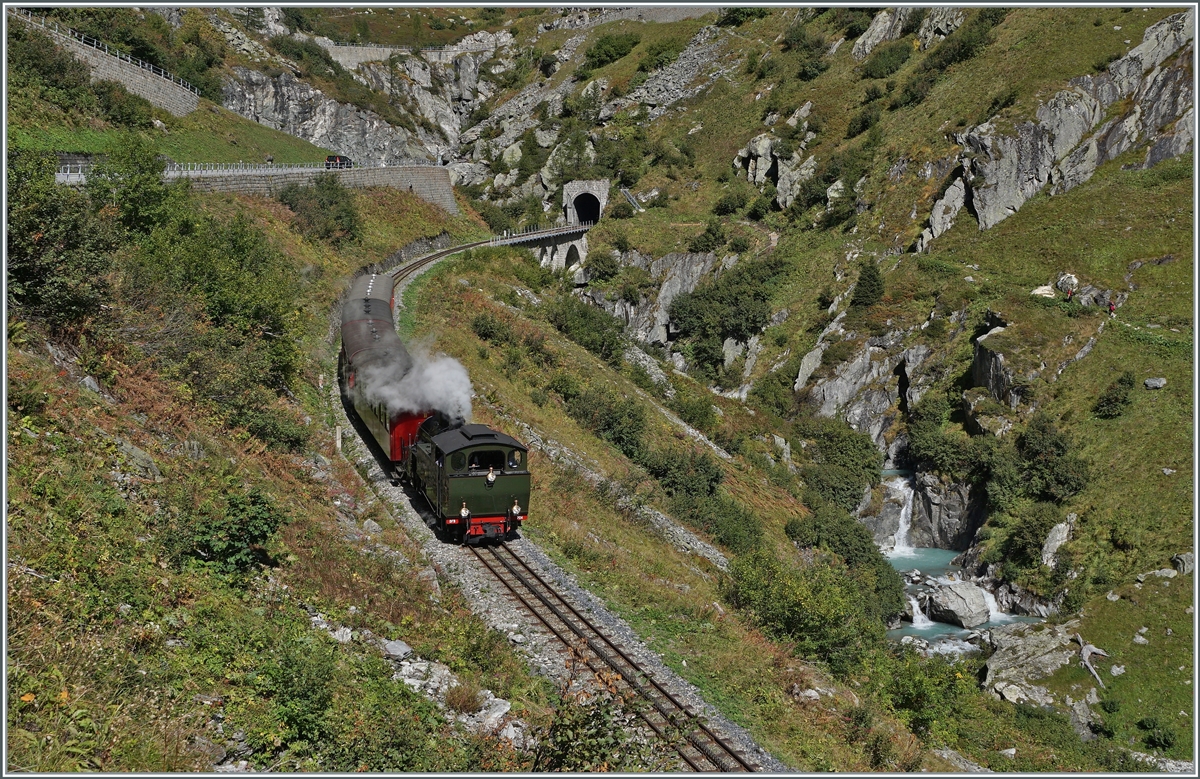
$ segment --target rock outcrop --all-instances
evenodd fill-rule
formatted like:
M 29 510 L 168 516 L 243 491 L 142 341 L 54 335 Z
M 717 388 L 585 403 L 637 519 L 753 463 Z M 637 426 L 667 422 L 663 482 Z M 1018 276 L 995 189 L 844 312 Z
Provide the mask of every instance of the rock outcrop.
M 952 7 L 937 7 L 928 9 L 917 33 L 921 49 L 925 50 L 939 42 L 963 24 L 966 17 L 964 9 Z
M 1052 705 L 1055 698 L 1043 687 L 1032 682 L 1047 677 L 1072 660 L 1078 652 L 1072 642 L 1074 633 L 1078 627 L 1078 621 L 1074 620 L 1058 626 L 1017 624 L 995 628 L 990 631 L 990 642 L 994 651 L 987 663 L 987 672 L 983 687 L 999 698 L 1016 703 L 1032 703 L 1038 705 Z
M 632 250 L 621 257 L 622 264 L 641 268 L 648 271 L 660 288 L 653 298 L 644 297 L 635 304 L 621 298 L 611 300 L 604 291 L 593 289 L 576 290 L 577 295 L 624 322 L 626 333 L 636 341 L 651 345 L 666 345 L 670 339 L 669 324 L 669 307 L 672 301 L 681 294 L 693 291 L 702 278 L 716 266 L 717 258 L 713 253 L 670 253 L 656 260 Z
M 805 129 L 805 136 L 786 156 L 779 151 L 783 148 L 781 139 L 768 132 L 754 137 L 747 145 L 736 154 L 733 163 L 735 170 L 746 172 L 747 180 L 761 190 L 770 182 L 776 186 L 776 201 L 781 208 L 788 208 L 795 200 L 804 181 L 812 178 L 816 174 L 817 162 L 813 155 L 803 155 L 808 143 L 815 135 Z M 811 109 L 811 102 L 799 110 L 805 117 Z M 807 128 L 807 120 L 800 128 Z
M 966 550 L 986 517 L 986 510 L 981 496 L 967 484 L 957 483 L 944 483 L 937 475 L 927 472 L 921 472 L 915 475 L 914 498 L 909 539 L 912 546 L 959 550 Z
M 243 67 L 233 67 L 233 76 L 226 81 L 223 90 L 223 103 L 226 108 L 274 129 L 296 136 L 326 149 L 349 156 L 357 162 L 376 165 L 400 165 L 429 160 L 429 154 L 416 136 L 403 128 L 392 126 L 378 115 L 335 100 L 288 72 L 275 77 Z
M 947 231 L 953 226 L 956 217 L 965 204 L 967 191 L 965 182 L 961 179 L 956 179 L 947 189 L 942 198 L 935 202 L 931 213 L 928 227 L 923 230 L 914 247 L 914 251 L 918 253 L 926 251 L 931 241 Z
M 698 31 L 675 61 L 653 72 L 644 83 L 625 96 L 606 103 L 600 110 L 600 118 L 607 121 L 621 111 L 636 105 L 646 106 L 648 118 L 652 120 L 665 113 L 667 109 L 680 101 L 700 94 L 720 77 L 736 68 L 740 61 L 721 63 L 721 29 L 714 26 L 705 26 Z
M 1097 166 L 1148 138 L 1154 140 L 1145 162 L 1146 166 L 1191 148 L 1192 128 L 1191 45 L 1194 9 L 1168 17 L 1147 29 L 1142 43 L 1125 56 L 1111 63 L 1105 73 L 1072 78 L 1069 89 L 1058 92 L 1036 111 L 1037 121 L 1018 124 L 1015 135 L 1001 135 L 989 121 L 954 136 L 964 148 L 967 194 L 981 229 L 988 229 L 1014 213 L 1035 194 L 1052 182 L 1051 194 L 1064 192 L 1089 179 Z M 1102 121 L 1111 105 L 1129 98 L 1129 108 L 1103 125 L 1083 143 L 1085 137 Z M 1174 61 L 1165 64 L 1177 52 Z
M 865 32 L 856 40 L 852 50 L 852 55 L 856 61 L 861 62 L 867 58 L 873 49 L 881 43 L 895 40 L 901 37 L 902 31 L 905 23 L 915 8 L 909 7 L 892 8 L 884 9 L 876 14 Z

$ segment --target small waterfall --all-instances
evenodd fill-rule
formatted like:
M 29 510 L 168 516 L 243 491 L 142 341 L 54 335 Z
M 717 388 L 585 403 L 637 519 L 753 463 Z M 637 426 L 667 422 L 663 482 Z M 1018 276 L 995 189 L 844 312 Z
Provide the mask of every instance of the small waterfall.
M 894 537 L 893 549 L 888 553 L 888 557 L 912 557 L 917 555 L 909 542 L 913 504 L 915 492 L 910 478 L 898 477 L 885 482 L 887 486 L 892 490 L 901 494 L 904 499 L 897 531 Z
M 934 624 L 923 612 L 919 602 L 915 596 L 909 595 L 908 598 L 912 609 L 913 617 L 912 624 L 914 628 L 923 628 L 928 627 Z
M 993 593 L 986 589 L 981 587 L 984 595 L 984 598 L 989 610 L 989 622 L 1007 622 L 1012 620 L 1012 616 L 1001 611 Z

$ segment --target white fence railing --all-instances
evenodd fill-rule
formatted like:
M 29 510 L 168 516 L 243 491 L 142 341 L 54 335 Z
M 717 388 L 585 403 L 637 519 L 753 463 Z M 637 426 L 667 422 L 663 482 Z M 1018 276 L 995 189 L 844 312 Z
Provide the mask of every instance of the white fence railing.
M 8 8 L 9 12 L 53 32 L 73 39 L 82 44 L 103 52 L 116 58 L 150 72 L 190 91 L 199 96 L 200 92 L 198 88 L 165 70 L 159 67 L 123 52 L 71 28 L 63 26 L 45 16 L 37 17 L 27 10 L 18 8 Z
M 197 177 L 235 173 L 258 174 L 284 174 L 290 172 L 298 172 L 353 169 L 360 170 L 374 170 L 390 168 L 424 168 L 439 167 L 435 162 L 423 161 L 413 161 L 398 165 L 360 165 L 356 164 L 341 166 L 323 163 L 305 163 L 285 164 L 261 163 L 168 163 L 164 170 L 164 178 Z M 83 163 L 60 165 L 56 173 L 56 183 L 75 184 L 84 183 L 94 163 Z
M 493 236 L 489 241 L 489 246 L 495 247 L 566 234 L 586 231 L 596 224 L 593 222 L 584 222 L 576 224 L 547 227 L 531 226 L 518 231 L 506 232 L 501 235 Z

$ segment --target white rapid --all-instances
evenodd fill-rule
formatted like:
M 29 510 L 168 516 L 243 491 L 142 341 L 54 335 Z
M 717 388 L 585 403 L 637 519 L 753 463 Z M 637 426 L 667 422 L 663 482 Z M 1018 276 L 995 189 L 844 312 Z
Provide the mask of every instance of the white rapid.
M 1012 616 L 1001 611 L 993 593 L 982 587 L 984 598 L 989 610 L 989 622 L 1007 622 L 1012 620 Z
M 921 607 L 916 597 L 910 594 L 908 597 L 912 610 L 913 616 L 912 624 L 914 628 L 923 628 L 931 626 L 933 623 L 923 612 Z
M 903 502 L 898 528 L 894 537 L 893 548 L 886 556 L 893 558 L 902 557 L 912 557 L 916 555 L 914 548 L 910 545 L 908 536 L 910 531 L 914 497 L 915 493 L 911 479 L 904 477 L 897 477 L 885 482 L 888 488 L 902 496 Z

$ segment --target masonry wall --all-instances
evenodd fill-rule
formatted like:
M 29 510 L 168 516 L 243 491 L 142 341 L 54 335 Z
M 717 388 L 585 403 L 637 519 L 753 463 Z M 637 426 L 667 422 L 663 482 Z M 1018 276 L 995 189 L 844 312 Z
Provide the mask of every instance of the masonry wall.
M 409 190 L 422 199 L 440 207 L 449 213 L 457 215 L 459 211 L 453 194 L 448 167 L 401 167 L 322 170 L 318 168 L 307 170 L 255 171 L 247 172 L 227 171 L 188 175 L 194 190 L 209 192 L 231 192 L 266 197 L 276 196 L 280 190 L 290 184 L 310 185 L 316 176 L 325 173 L 333 173 L 347 188 L 387 187 L 403 190 Z
M 28 21 L 22 17 L 10 14 L 9 19 L 18 19 L 51 38 L 91 67 L 91 81 L 110 80 L 120 82 L 129 92 L 139 96 L 177 116 L 187 115 L 198 107 L 199 97 L 194 92 L 150 71 L 105 52 L 86 45 L 72 38 Z

